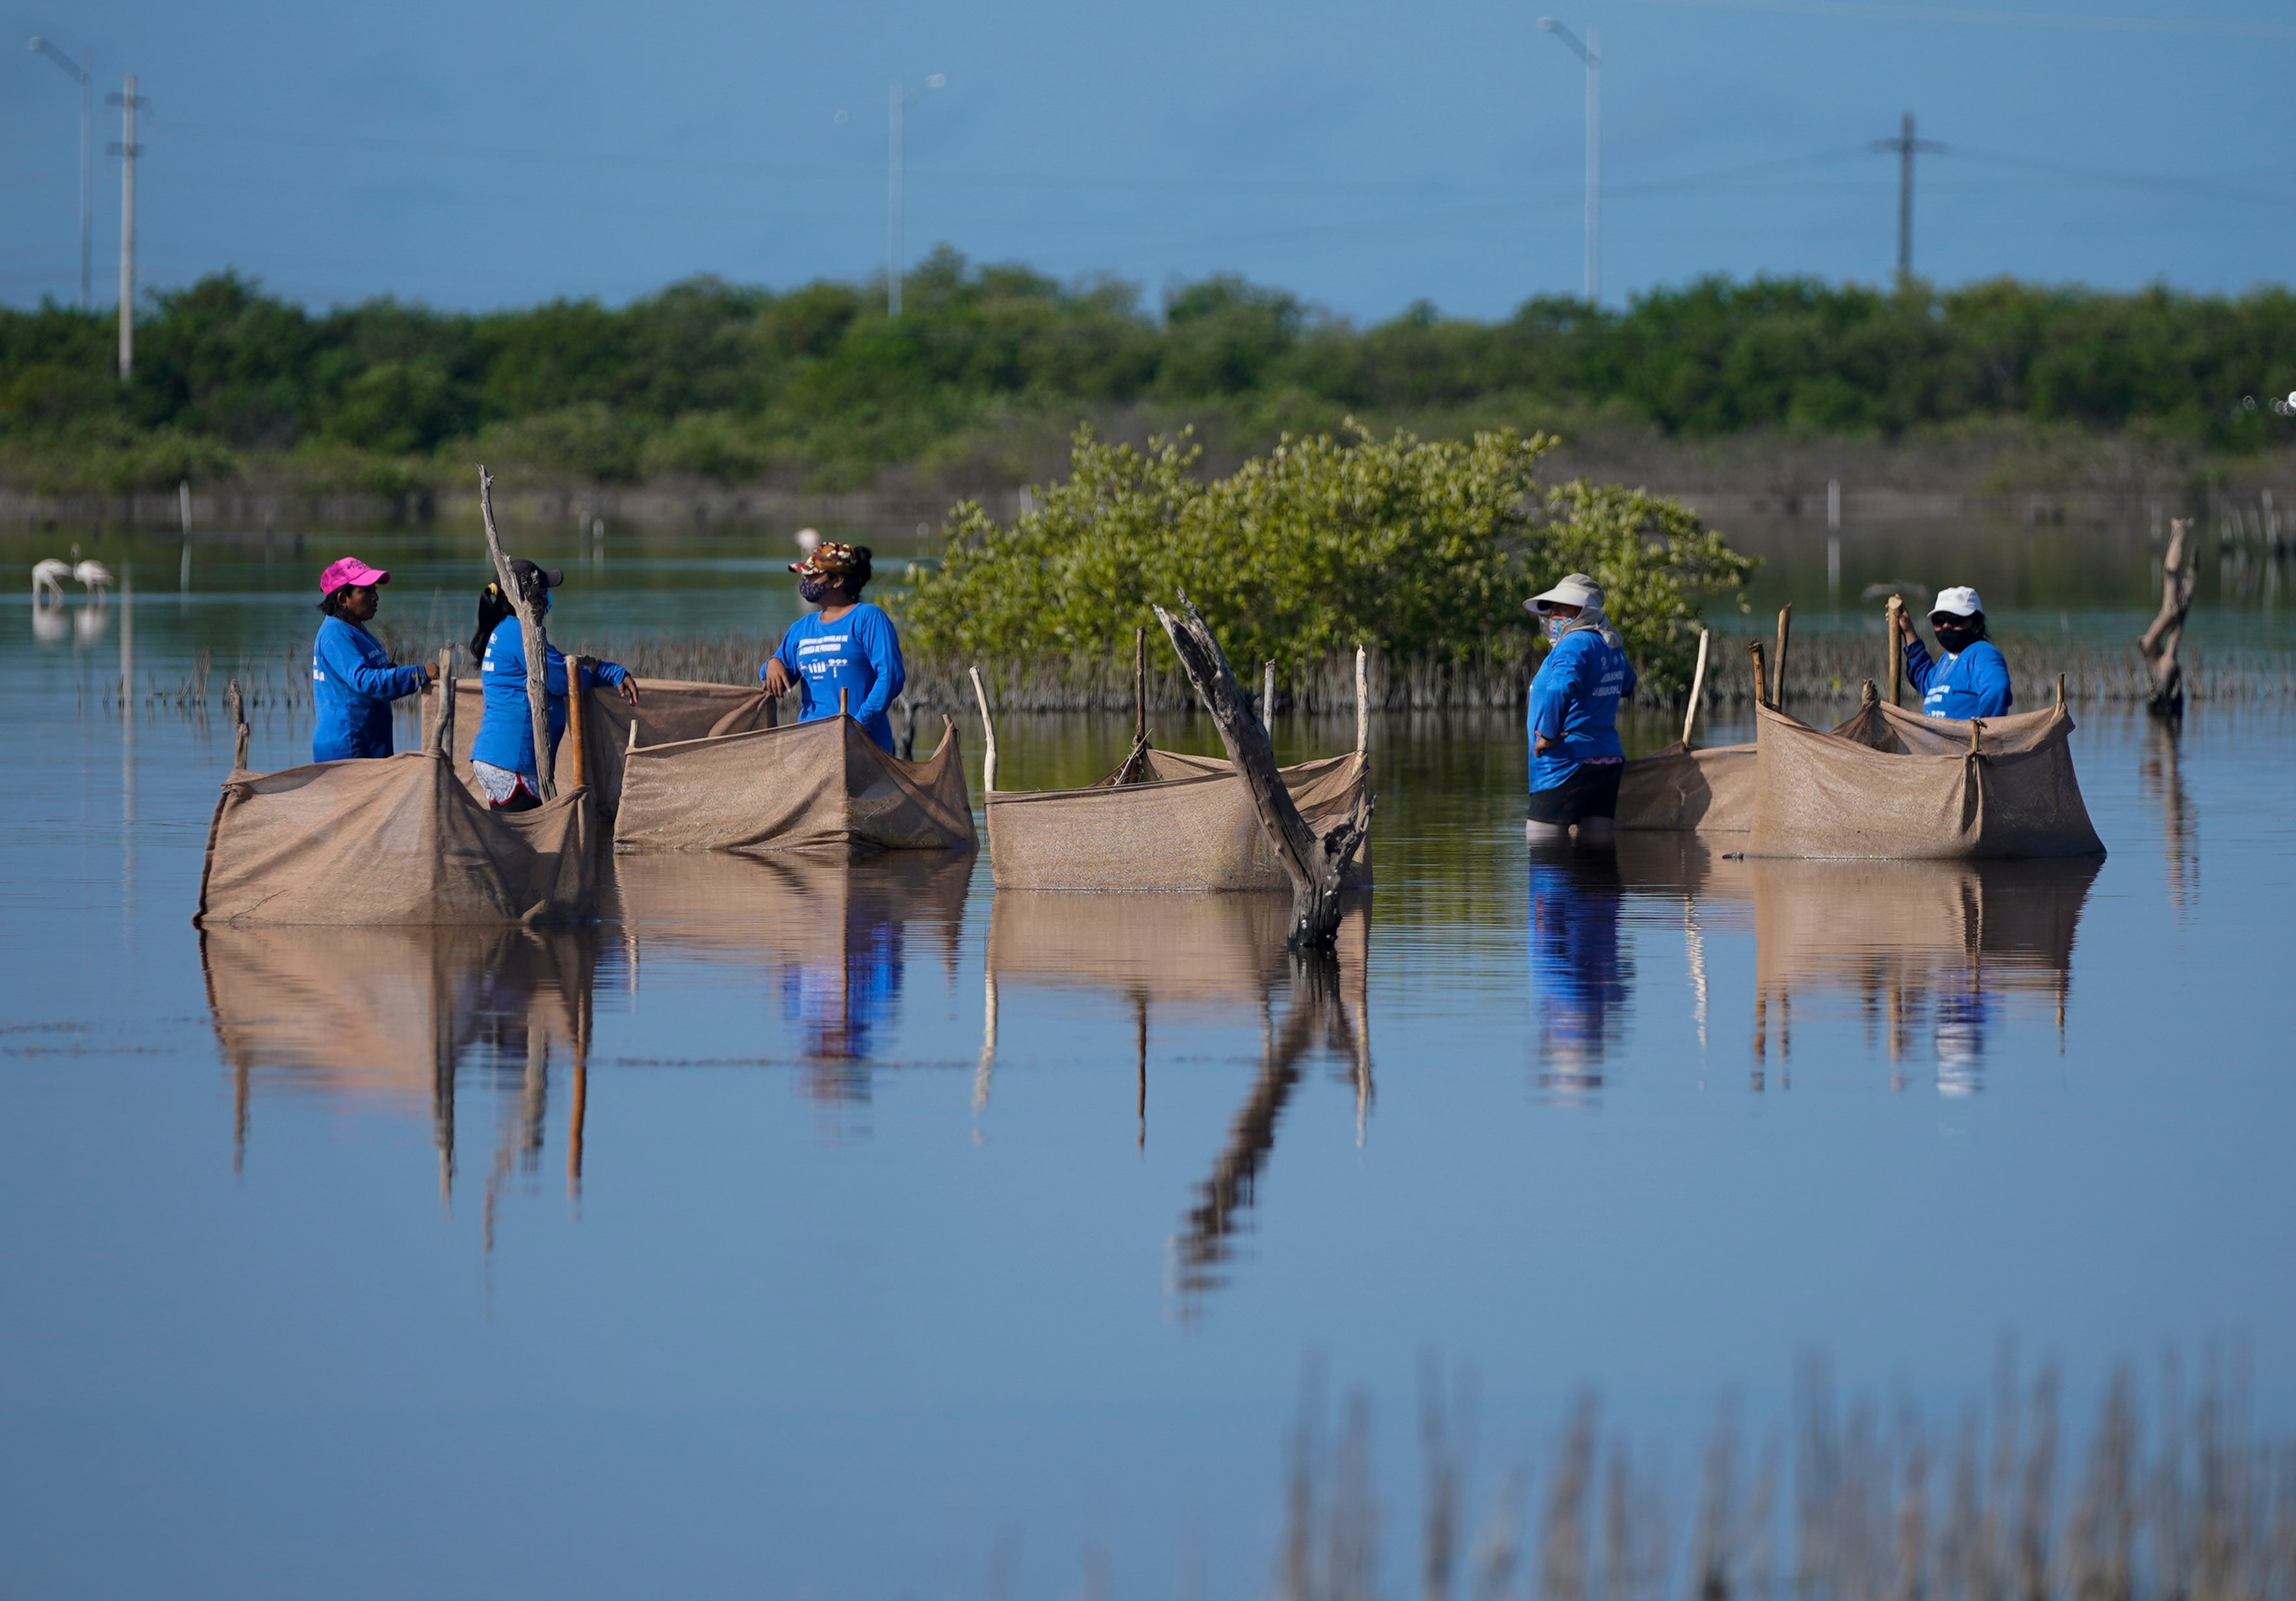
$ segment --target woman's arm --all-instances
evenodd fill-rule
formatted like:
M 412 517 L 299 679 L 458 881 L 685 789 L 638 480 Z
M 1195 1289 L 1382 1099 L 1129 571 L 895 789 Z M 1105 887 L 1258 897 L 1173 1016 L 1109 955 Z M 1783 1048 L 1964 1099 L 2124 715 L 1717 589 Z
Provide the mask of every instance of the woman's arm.
M 1964 654 L 1970 677 L 1967 687 L 1977 701 L 1976 716 L 1997 717 L 2009 714 L 2013 704 L 2013 688 L 2005 658 L 1997 649 L 1987 642 L 1982 649 L 1973 648 Z
M 873 670 L 873 682 L 868 693 L 852 713 L 858 721 L 884 714 L 906 684 L 906 673 L 896 633 L 890 619 L 879 611 L 868 618 L 866 626 L 857 631 Z
M 336 680 L 360 695 L 377 700 L 392 700 L 420 691 L 429 681 L 429 674 L 423 666 L 393 666 L 377 644 L 372 659 L 353 630 L 347 626 L 340 629 L 328 628 L 322 633 L 320 654 Z
M 1926 694 L 1933 671 L 1934 665 L 1925 645 L 1915 636 L 1906 638 L 1903 649 L 1906 674 L 1909 684 L 1916 693 Z
M 591 664 L 585 688 L 598 684 L 619 689 L 624 699 L 633 705 L 638 704 L 640 698 L 636 680 L 622 666 L 610 661 L 597 660 Z

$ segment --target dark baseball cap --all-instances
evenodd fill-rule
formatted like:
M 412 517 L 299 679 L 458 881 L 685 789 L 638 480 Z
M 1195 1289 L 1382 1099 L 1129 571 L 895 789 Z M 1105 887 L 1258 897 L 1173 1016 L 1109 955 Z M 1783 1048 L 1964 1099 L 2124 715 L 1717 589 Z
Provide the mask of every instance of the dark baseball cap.
M 538 575 L 545 588 L 554 588 L 562 584 L 564 575 L 562 569 L 546 569 L 529 560 L 523 559 L 513 559 L 508 563 L 513 575 L 522 584 L 532 576 Z

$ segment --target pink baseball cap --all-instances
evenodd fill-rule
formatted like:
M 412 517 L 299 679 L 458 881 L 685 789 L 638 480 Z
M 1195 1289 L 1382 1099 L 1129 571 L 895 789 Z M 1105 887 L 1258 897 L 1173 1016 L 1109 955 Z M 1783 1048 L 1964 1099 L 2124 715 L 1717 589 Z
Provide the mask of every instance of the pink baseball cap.
M 346 585 L 372 586 L 388 583 L 390 576 L 387 570 L 375 568 L 354 557 L 344 557 L 332 563 L 322 575 L 320 587 L 323 596 Z

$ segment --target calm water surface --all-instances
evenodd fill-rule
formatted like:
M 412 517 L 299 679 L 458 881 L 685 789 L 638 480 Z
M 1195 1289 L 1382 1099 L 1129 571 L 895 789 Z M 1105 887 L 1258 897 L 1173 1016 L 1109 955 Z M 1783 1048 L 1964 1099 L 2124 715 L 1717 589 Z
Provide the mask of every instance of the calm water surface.
M 839 866 L 713 858 L 623 859 L 608 920 L 550 935 L 191 928 L 202 840 L 230 747 L 222 726 L 146 707 L 127 728 L 106 707 L 124 620 L 119 604 L 42 640 L 23 612 L 0 630 L 10 719 L 0 1025 L 0 1589 L 12 1595 L 976 1595 L 1002 1563 L 1018 1595 L 1068 1593 L 1094 1547 L 1117 1595 L 1259 1594 L 1275 1553 L 1284 1422 L 1308 1354 L 1382 1396 L 1382 1477 L 1408 1507 L 1412 1376 L 1431 1348 L 1480 1371 L 1487 1467 L 1546 1434 L 1579 1385 L 1601 1385 L 1618 1425 L 1686 1462 L 1726 1387 L 1773 1410 L 1798 1352 L 1824 1349 L 1849 1384 L 1954 1404 L 1983 1390 L 2001 1331 L 2062 1359 L 2079 1397 L 2118 1359 L 2244 1338 L 2267 1422 L 2296 1421 L 2287 909 L 2296 890 L 2296 715 L 2199 708 L 2177 739 L 2120 711 L 2083 711 L 2076 759 L 2109 858 L 2101 864 L 1750 864 L 1646 840 L 1604 862 L 1527 859 L 1520 837 L 1522 735 L 1511 719 L 1391 720 L 1375 732 L 1378 881 L 1326 984 L 1300 984 L 1273 940 L 1283 911 L 1244 898 L 997 896 L 984 861 L 905 858 Z M 218 560 L 179 599 L 172 563 L 139 556 L 138 672 L 177 682 L 195 652 L 277 651 L 312 623 L 284 543 Z M 775 558 L 687 551 L 636 574 L 578 572 L 560 630 L 776 625 L 791 609 Z M 1105 721 L 1012 719 L 1003 772 L 1018 788 L 1097 775 L 1126 732 Z M 406 536 L 358 543 L 402 570 L 388 604 L 420 614 L 469 564 Z M 283 713 L 258 723 L 253 766 L 304 760 L 309 730 Z M 1333 748 L 1349 730 L 1283 726 L 1287 752 Z M 1177 722 L 1167 742 L 1209 749 L 1209 727 Z

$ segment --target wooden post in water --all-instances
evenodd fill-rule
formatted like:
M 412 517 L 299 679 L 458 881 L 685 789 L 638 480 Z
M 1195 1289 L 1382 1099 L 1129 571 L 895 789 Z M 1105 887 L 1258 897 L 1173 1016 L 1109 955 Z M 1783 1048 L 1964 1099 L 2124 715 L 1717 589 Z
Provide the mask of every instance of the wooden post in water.
M 527 671 L 527 683 L 539 798 L 545 801 L 554 798 L 556 791 L 547 736 L 547 643 L 538 611 L 522 592 L 501 543 L 491 506 L 491 476 L 482 463 L 479 466 L 480 484 L 480 508 L 488 552 L 496 573 L 497 585 L 519 618 Z
M 1904 676 L 1904 653 L 1899 625 L 1905 608 L 1902 597 L 1892 594 L 1885 605 L 1885 636 L 1886 679 L 1890 685 L 1890 704 L 1896 707 L 1903 704 L 1901 692 Z
M 1682 743 L 1687 748 L 1690 744 L 1703 691 L 1711 636 L 1710 630 L 1702 626 L 1694 671 L 1683 726 Z
M 572 787 L 579 788 L 586 783 L 586 753 L 585 744 L 586 696 L 582 675 L 591 661 L 586 657 L 576 656 L 566 658 L 568 716 L 566 737 L 570 746 L 570 776 Z
M 1357 751 L 1358 755 L 1367 755 L 1368 723 L 1367 654 L 1365 646 L 1358 645 L 1355 664 L 1357 710 Z
M 1786 676 L 1792 607 L 1790 602 L 1779 610 L 1777 618 L 1775 656 L 1771 669 L 1771 705 L 1783 708 L 1786 691 Z
M 1352 815 L 1320 837 L 1308 826 L 1278 772 L 1266 729 L 1250 714 L 1229 664 L 1212 633 L 1182 592 L 1177 614 L 1154 607 L 1183 667 L 1220 731 L 1233 765 L 1252 799 L 1255 813 L 1292 888 L 1292 912 L 1287 946 L 1294 950 L 1328 950 L 1336 940 L 1344 875 L 1367 830 L 1373 802 L 1366 786 Z M 1367 739 L 1367 704 L 1358 698 L 1358 740 Z
M 1144 745 L 1147 737 L 1145 696 L 1144 625 L 1136 627 L 1136 652 L 1134 682 L 1135 720 L 1135 747 Z
M 977 666 L 969 668 L 969 674 L 976 697 L 984 727 L 984 749 L 983 789 L 985 795 L 995 791 L 997 763 L 997 747 L 993 723 Z
M 455 682 L 454 670 L 454 648 L 450 646 L 440 649 L 437 665 L 439 676 L 434 690 L 439 700 L 433 725 L 431 747 L 451 763 L 455 755 Z
M 246 771 L 250 736 L 250 729 L 244 715 L 242 695 L 236 677 L 228 680 L 226 698 L 229 710 L 234 727 L 234 753 L 233 771 L 236 773 Z
M 839 690 L 839 714 L 840 717 L 849 716 L 849 687 L 840 687 Z
M 1767 707 L 1772 705 L 1763 644 L 1758 640 L 1749 641 L 1748 647 L 1753 674 L 1757 706 Z
M 2169 542 L 2162 566 L 2162 597 L 2159 613 L 2136 644 L 2152 680 L 2147 709 L 2157 716 L 2181 716 L 2185 698 L 2177 650 L 2196 585 L 2196 570 L 2185 559 L 2191 521 L 2187 519 L 2171 519 Z

